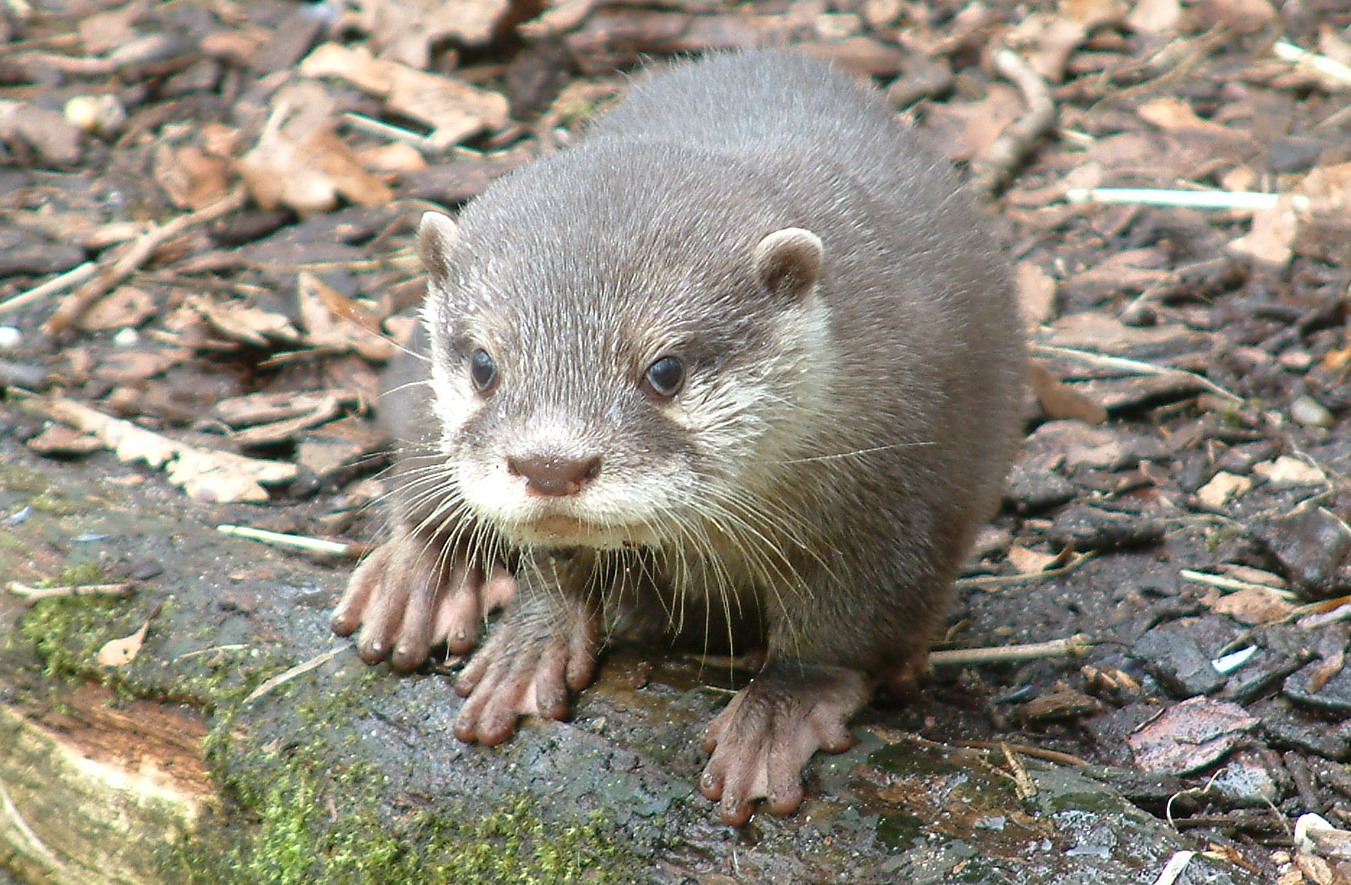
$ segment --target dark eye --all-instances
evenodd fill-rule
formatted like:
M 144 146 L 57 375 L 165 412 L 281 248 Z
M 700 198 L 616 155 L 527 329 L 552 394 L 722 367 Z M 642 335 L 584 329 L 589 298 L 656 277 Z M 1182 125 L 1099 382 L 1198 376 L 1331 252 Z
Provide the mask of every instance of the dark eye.
M 484 350 L 480 348 L 475 350 L 471 356 L 470 373 L 472 382 L 477 390 L 484 393 L 489 392 L 493 387 L 497 379 L 497 367 L 491 356 Z
M 672 356 L 667 356 L 657 360 L 648 367 L 644 377 L 644 383 L 651 393 L 663 399 L 673 398 L 679 393 L 685 379 L 685 370 L 681 360 Z

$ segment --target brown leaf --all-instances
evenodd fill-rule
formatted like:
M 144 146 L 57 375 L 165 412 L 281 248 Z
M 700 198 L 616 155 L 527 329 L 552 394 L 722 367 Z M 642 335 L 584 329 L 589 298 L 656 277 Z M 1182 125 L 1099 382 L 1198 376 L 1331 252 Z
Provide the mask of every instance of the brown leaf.
M 421 71 L 398 62 L 376 58 L 364 47 L 347 47 L 329 42 L 317 48 L 300 64 L 300 72 L 307 77 L 339 77 L 374 95 L 384 97 L 390 109 L 423 123 L 433 129 L 427 140 L 436 149 L 446 149 L 479 132 L 504 126 L 508 120 L 509 106 L 506 97 L 497 92 L 481 89 L 457 79 Z
M 185 305 L 200 314 L 214 329 L 228 338 L 254 346 L 263 347 L 274 341 L 298 344 L 301 340 L 300 332 L 293 326 L 289 317 L 238 301 L 219 302 L 212 298 L 203 296 L 189 299 Z
M 1228 615 L 1241 623 L 1252 625 L 1257 625 L 1279 620 L 1294 610 L 1294 606 L 1282 598 L 1273 590 L 1257 587 L 1252 587 L 1223 595 L 1214 601 L 1210 607 L 1215 612 Z
M 130 422 L 114 418 L 67 398 L 54 396 L 26 401 L 27 407 L 71 424 L 79 429 L 97 436 L 125 462 L 143 460 L 152 467 L 166 469 L 170 482 L 181 487 L 195 500 L 214 503 L 263 502 L 269 497 L 264 485 L 288 482 L 296 478 L 295 464 L 247 458 L 227 452 L 199 449 L 142 428 Z
M 63 424 L 47 426 L 42 432 L 26 441 L 26 445 L 32 450 L 45 455 L 86 455 L 103 448 L 102 442 L 95 436 L 78 432 Z
M 1059 554 L 1042 551 L 1036 551 L 1016 544 L 1010 546 L 1007 552 L 1007 558 L 1019 574 L 1032 574 L 1044 571 L 1060 558 Z
M 1247 739 L 1247 734 L 1261 723 L 1236 703 L 1195 697 L 1167 708 L 1127 736 L 1127 742 L 1138 766 L 1145 771 L 1178 775 L 1190 774 L 1214 764 Z
M 1206 506 L 1216 510 L 1223 509 L 1235 498 L 1247 492 L 1252 486 L 1252 481 L 1249 477 L 1236 475 L 1220 470 L 1207 483 L 1197 490 L 1197 497 Z
M 1025 260 L 1019 262 L 1016 268 L 1016 279 L 1021 316 L 1025 325 L 1034 328 L 1049 320 L 1053 312 L 1058 288 L 1057 280 L 1035 262 Z
M 1047 415 L 1055 419 L 1076 419 L 1089 424 L 1100 424 L 1107 419 L 1107 410 L 1101 403 L 1057 379 L 1041 362 L 1034 361 L 1029 364 L 1029 374 L 1033 391 Z
M 100 665 L 112 667 L 123 666 L 135 659 L 142 647 L 151 623 L 147 620 L 136 632 L 125 637 L 108 641 L 100 649 L 97 654 L 96 659 Z
M 278 393 L 256 393 L 224 399 L 217 403 L 212 411 L 213 415 L 231 427 L 237 429 L 292 419 L 309 413 L 321 407 L 327 401 L 335 398 L 344 405 L 356 400 L 356 395 L 345 391 L 329 390 L 314 391 L 286 391 Z
M 1137 112 L 1141 118 L 1165 131 L 1184 130 L 1188 129 L 1209 132 L 1219 135 L 1234 136 L 1233 132 L 1223 125 L 1202 118 L 1197 115 L 1189 102 L 1181 97 L 1169 96 L 1145 102 L 1138 107 Z
M 1241 34 L 1256 33 L 1277 20 L 1278 14 L 1274 6 L 1267 0 L 1204 0 L 1198 5 L 1202 16 L 1209 23 L 1234 30 Z
M 1181 18 L 1182 13 L 1180 0 L 1138 0 L 1132 7 L 1126 18 L 1127 24 L 1136 31 L 1151 34 L 1162 34 L 1175 30 Z
M 156 180 L 175 204 L 181 208 L 199 209 L 214 203 L 223 197 L 228 189 L 230 181 L 229 163 L 221 157 L 209 155 L 198 147 L 190 145 L 175 150 L 165 144 L 156 149 L 153 173 Z
M 1235 239 L 1228 244 L 1229 251 L 1252 259 L 1275 268 L 1286 267 L 1293 255 L 1293 246 L 1300 226 L 1291 196 L 1282 196 L 1274 208 L 1254 210 L 1251 230 L 1249 234 Z
M 78 320 L 77 325 L 82 331 L 107 331 L 140 326 L 159 309 L 152 295 L 141 289 L 130 286 L 121 286 L 96 301 Z
M 297 276 L 297 290 L 301 318 L 308 332 L 308 341 L 313 345 L 341 351 L 352 350 L 369 359 L 380 361 L 388 360 L 394 354 L 394 345 L 379 332 L 379 319 L 326 284 L 315 274 L 304 270 Z

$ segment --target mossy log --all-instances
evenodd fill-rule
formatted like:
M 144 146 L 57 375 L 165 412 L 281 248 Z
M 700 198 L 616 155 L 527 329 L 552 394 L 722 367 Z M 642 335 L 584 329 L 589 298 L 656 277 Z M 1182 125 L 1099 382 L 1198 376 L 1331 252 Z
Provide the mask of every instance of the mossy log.
M 855 730 L 859 745 L 839 756 L 819 756 L 809 768 L 809 798 L 793 816 L 760 815 L 742 831 L 726 828 L 694 786 L 704 760 L 698 731 L 747 674 L 651 650 L 623 649 L 608 655 L 597 684 L 580 695 L 571 723 L 528 721 L 514 739 L 496 748 L 466 747 L 449 732 L 459 701 L 442 672 L 402 677 L 364 664 L 327 630 L 327 616 L 351 564 L 319 563 L 214 532 L 216 523 L 254 523 L 267 508 L 197 506 L 153 477 L 97 457 L 83 465 L 42 462 L 0 437 L 0 514 L 34 509 L 0 538 L 0 579 L 140 580 L 131 599 L 84 597 L 33 602 L 0 591 L 0 865 L 24 881 L 39 883 L 251 883 L 868 882 L 1135 883 L 1151 880 L 1184 845 L 1176 834 L 1082 771 L 921 741 L 905 729 L 925 709 L 867 711 Z M 1192 870 L 1211 883 L 1250 883 L 1252 877 L 1220 860 L 1196 855 Z M 121 667 L 97 663 L 105 642 L 135 635 L 148 622 L 143 646 Z

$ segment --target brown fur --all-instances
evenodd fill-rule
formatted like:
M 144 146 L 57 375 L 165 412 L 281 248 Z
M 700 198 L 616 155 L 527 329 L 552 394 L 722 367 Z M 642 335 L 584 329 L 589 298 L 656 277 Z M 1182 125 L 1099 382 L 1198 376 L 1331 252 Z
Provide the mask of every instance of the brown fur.
M 538 162 L 490 189 L 453 224 L 441 217 L 424 221 L 419 247 L 431 280 L 425 313 L 431 376 L 409 359 L 394 373 L 409 383 L 397 422 L 407 445 L 392 549 L 411 550 L 358 573 L 334 621 L 340 633 L 362 628 L 362 656 L 414 666 L 438 640 L 463 649 L 466 618 L 499 601 L 514 578 L 518 597 L 460 680 L 468 699 L 456 728 L 462 738 L 494 743 L 510 735 L 521 712 L 561 717 L 568 693 L 590 680 L 597 643 L 618 628 L 691 635 L 706 644 L 768 643 L 766 669 L 710 727 L 705 743 L 714 753 L 701 785 L 731 823 L 744 822 L 758 796 L 788 812 L 801 800 L 800 768 L 815 749 L 847 746 L 846 721 L 880 682 L 902 684 L 912 677 L 949 605 L 952 581 L 976 529 L 993 510 L 1016 443 L 1025 372 L 1024 346 L 1006 261 L 946 164 L 920 147 L 875 98 L 805 56 L 770 51 L 713 57 L 646 78 L 574 148 Z M 669 402 L 644 387 L 644 370 L 663 355 L 680 358 L 685 384 Z M 470 379 L 476 350 L 490 354 L 497 372 L 490 390 L 476 390 Z

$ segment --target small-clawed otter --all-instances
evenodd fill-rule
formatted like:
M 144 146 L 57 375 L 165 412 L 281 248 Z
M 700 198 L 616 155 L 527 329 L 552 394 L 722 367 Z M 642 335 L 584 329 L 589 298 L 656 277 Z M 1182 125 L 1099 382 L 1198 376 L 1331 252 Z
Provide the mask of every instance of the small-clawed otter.
M 953 578 L 978 526 L 994 509 L 1016 444 L 1025 378 L 1025 346 L 1006 261 L 947 164 L 919 146 L 877 98 L 812 58 L 784 51 L 750 51 L 679 65 L 645 78 L 574 147 L 540 160 L 492 186 L 455 220 L 429 212 L 416 239 L 430 284 L 415 351 L 392 368 L 384 419 L 402 441 L 392 537 L 358 568 L 333 618 L 339 635 L 357 631 L 360 656 L 405 670 L 420 666 L 435 643 L 461 655 L 475 646 L 485 611 L 509 598 L 505 612 L 457 680 L 465 700 L 454 730 L 463 740 L 495 745 L 513 734 L 521 714 L 562 718 L 572 693 L 590 683 L 603 637 L 678 632 L 720 645 L 767 646 L 764 668 L 709 725 L 702 742 L 712 754 L 699 785 L 731 825 L 747 821 L 758 797 L 782 814 L 801 804 L 803 766 L 816 750 L 841 751 L 852 741 L 846 723 L 879 686 L 904 687 L 915 678 L 949 603 Z

